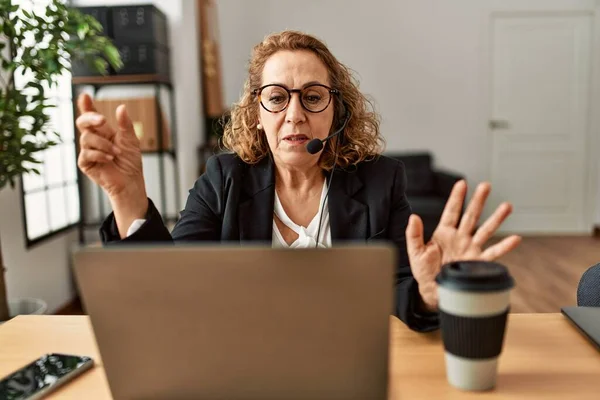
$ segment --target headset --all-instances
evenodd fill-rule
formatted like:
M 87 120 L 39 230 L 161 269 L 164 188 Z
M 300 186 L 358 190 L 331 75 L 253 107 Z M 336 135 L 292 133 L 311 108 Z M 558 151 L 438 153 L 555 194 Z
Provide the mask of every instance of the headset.
M 338 153 L 338 145 L 345 140 L 344 131 L 352 115 L 343 99 L 340 103 L 340 115 L 339 122 L 341 123 L 341 127 L 332 134 L 322 140 L 316 139 L 311 140 L 306 146 L 307 151 L 311 154 L 315 154 L 322 150 L 324 146 L 324 142 L 333 137 L 339 135 L 334 148 L 334 161 L 329 180 L 325 197 L 321 206 L 318 229 L 316 239 L 315 248 L 318 248 L 320 234 L 324 207 L 327 200 L 337 163 Z

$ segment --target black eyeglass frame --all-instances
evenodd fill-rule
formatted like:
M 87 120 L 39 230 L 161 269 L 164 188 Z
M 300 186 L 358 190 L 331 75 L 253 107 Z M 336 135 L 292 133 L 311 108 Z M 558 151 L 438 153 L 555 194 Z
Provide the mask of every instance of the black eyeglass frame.
M 331 102 L 333 95 L 340 96 L 340 91 L 336 89 L 331 88 L 323 84 L 316 83 L 307 86 L 301 89 L 289 89 L 283 85 L 277 84 L 268 84 L 261 87 L 253 90 L 253 95 L 258 98 L 258 100 L 262 107 L 267 111 L 271 113 L 279 113 L 285 111 L 289 105 L 293 93 L 299 93 L 300 103 L 305 110 L 312 113 L 319 113 L 325 111 Z M 313 111 L 307 108 L 304 103 L 301 95 L 302 91 L 315 86 L 326 88 L 330 94 L 329 100 L 322 110 L 318 111 Z M 284 108 L 278 111 L 271 111 L 262 103 L 261 94 L 264 89 L 271 86 L 275 86 L 284 89 L 288 94 L 288 98 L 287 103 Z

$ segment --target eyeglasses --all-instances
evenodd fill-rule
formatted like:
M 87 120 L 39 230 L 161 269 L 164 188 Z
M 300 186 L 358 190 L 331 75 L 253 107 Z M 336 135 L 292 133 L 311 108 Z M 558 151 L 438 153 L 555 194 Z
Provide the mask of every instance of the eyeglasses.
M 300 102 L 303 108 L 308 111 L 314 113 L 318 113 L 324 111 L 330 103 L 333 95 L 338 95 L 339 91 L 320 84 L 314 84 L 301 89 L 290 89 L 278 84 L 270 84 L 254 90 L 254 94 L 257 96 L 263 108 L 268 112 L 277 113 L 285 110 L 289 103 L 292 93 L 299 93 Z

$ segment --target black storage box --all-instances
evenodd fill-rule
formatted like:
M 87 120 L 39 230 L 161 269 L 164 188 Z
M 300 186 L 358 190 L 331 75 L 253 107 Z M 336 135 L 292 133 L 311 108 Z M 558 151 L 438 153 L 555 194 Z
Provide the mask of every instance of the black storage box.
M 112 7 L 112 18 L 113 38 L 118 41 L 123 42 L 134 43 L 157 44 L 168 48 L 167 20 L 165 15 L 157 8 L 153 5 L 138 5 L 136 6 L 118 6 Z
M 79 11 L 84 14 L 90 15 L 94 17 L 103 27 L 102 34 L 109 37 L 112 37 L 112 24 L 111 7 L 103 6 L 98 6 L 96 7 L 74 7 Z
M 155 74 L 168 78 L 170 77 L 169 51 L 164 47 L 155 45 L 156 44 L 123 42 L 115 41 L 115 44 L 119 51 L 123 62 L 123 68 L 117 72 L 117 75 L 140 74 Z
M 109 37 L 112 37 L 112 26 L 111 7 L 101 6 L 95 7 L 76 7 L 77 10 L 84 14 L 93 16 L 103 27 L 102 34 Z M 102 75 L 92 68 L 84 61 L 74 61 L 72 64 L 72 76 L 99 76 Z M 113 74 L 112 68 L 109 67 L 108 73 Z
M 99 76 L 103 75 L 94 69 L 85 61 L 78 60 L 74 60 L 72 63 L 71 70 L 72 76 L 77 77 Z M 112 75 L 114 70 L 109 66 L 107 70 L 107 75 Z

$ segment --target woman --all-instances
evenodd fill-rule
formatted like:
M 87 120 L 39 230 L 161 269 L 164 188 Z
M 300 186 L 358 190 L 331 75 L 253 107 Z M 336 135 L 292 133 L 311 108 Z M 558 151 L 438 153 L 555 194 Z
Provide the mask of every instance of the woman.
M 95 111 L 89 96 L 83 94 L 78 100 L 81 116 L 77 119 L 81 148 L 78 164 L 81 170 L 107 193 L 114 211 L 101 228 L 102 241 L 235 241 L 268 242 L 275 247 L 328 247 L 344 241 L 389 240 L 397 245 L 399 258 L 396 283 L 396 315 L 414 330 L 425 331 L 437 328 L 437 287 L 434 279 L 443 263 L 456 259 L 494 259 L 517 247 L 520 237 L 509 237 L 484 251 L 482 247 L 512 210 L 510 204 L 504 204 L 472 235 L 490 190 L 489 184 L 480 184 L 459 224 L 459 218 L 467 189 L 464 180 L 456 184 L 432 240 L 424 244 L 422 222 L 418 216 L 411 216 L 410 206 L 405 196 L 406 178 L 402 163 L 379 155 L 382 141 L 377 114 L 368 109 L 369 103 L 359 91 L 349 72 L 318 39 L 302 33 L 286 31 L 267 37 L 255 47 L 242 97 L 232 110 L 231 119 L 225 130 L 223 143 L 232 153 L 215 156 L 208 161 L 206 171 L 191 189 L 184 211 L 170 235 L 158 212 L 146 195 L 139 144 L 124 106 L 117 108 L 117 129 L 106 125 L 106 119 Z

